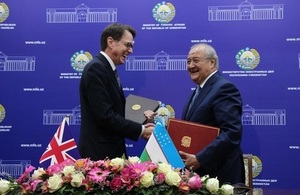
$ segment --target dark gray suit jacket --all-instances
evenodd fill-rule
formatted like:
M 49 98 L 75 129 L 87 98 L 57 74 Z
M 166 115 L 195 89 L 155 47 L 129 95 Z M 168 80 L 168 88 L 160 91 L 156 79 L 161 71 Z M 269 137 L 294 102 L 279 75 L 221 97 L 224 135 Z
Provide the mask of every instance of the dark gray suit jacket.
M 242 136 L 242 124 L 241 120 L 242 110 L 242 99 L 239 90 L 230 82 L 221 76 L 220 72 L 217 72 L 208 79 L 191 109 L 191 110 L 187 116 L 187 110 L 192 97 L 192 95 L 183 109 L 182 119 L 189 121 L 195 122 L 220 128 L 220 135 L 209 145 L 203 150 L 198 152 L 196 155 L 197 160 L 201 163 L 201 168 L 196 171 L 202 176 L 208 174 L 212 177 L 218 177 L 220 183 L 228 182 L 232 184 L 245 182 L 245 176 L 242 152 L 240 147 Z
M 84 69 L 80 82 L 80 88 L 81 120 L 81 125 L 79 141 L 79 149 L 81 158 L 91 158 L 91 160 L 102 160 L 108 157 L 110 158 L 121 157 L 124 153 L 126 156 L 125 137 L 137 141 L 141 133 L 142 128 L 141 124 L 125 119 L 125 98 L 122 90 L 119 86 L 115 74 L 106 58 L 99 52 L 92 61 L 88 63 Z

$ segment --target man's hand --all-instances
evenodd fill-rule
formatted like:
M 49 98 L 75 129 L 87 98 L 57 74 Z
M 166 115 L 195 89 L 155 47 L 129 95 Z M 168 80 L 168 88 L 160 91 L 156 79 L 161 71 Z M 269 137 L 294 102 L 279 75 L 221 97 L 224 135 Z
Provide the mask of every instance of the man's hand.
M 152 110 L 148 110 L 144 111 L 144 114 L 147 119 L 147 122 L 153 122 L 154 120 L 154 118 L 157 114 L 157 112 L 153 112 Z
M 196 170 L 196 169 L 200 168 L 200 164 L 196 158 L 196 156 L 192 154 L 186 153 L 182 151 L 179 151 L 179 153 L 181 157 L 185 164 L 185 166 L 192 170 Z
M 150 137 L 154 129 L 155 124 L 153 123 L 148 123 L 144 125 L 145 128 L 141 136 L 143 138 L 146 140 L 148 140 Z

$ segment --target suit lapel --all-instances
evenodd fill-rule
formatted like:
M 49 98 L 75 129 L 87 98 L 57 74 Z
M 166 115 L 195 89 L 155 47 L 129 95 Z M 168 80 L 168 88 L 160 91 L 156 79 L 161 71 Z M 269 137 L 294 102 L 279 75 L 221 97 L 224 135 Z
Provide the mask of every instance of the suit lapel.
M 188 109 L 187 109 L 192 99 L 193 95 L 191 96 L 188 104 L 185 109 L 185 120 L 190 120 L 190 119 L 195 111 L 197 107 L 199 107 L 201 104 L 203 100 L 207 95 L 213 86 L 213 85 L 218 78 L 219 78 L 220 74 L 221 73 L 217 72 L 209 78 L 201 90 L 201 91 L 198 97 L 195 101 L 189 112 L 187 114 Z
M 112 69 L 111 66 L 106 58 L 100 53 L 95 56 L 103 63 L 105 67 L 108 71 L 109 72 L 109 76 L 113 84 L 115 89 L 119 92 L 120 96 L 121 97 L 123 102 L 125 103 L 125 97 L 122 89 L 122 85 L 120 88 L 117 80 L 117 79 L 115 75 L 115 73 Z
M 189 112 L 189 105 L 191 104 L 194 94 L 195 96 L 195 92 L 194 90 L 190 97 L 188 103 L 185 105 L 182 118 L 185 120 L 187 120 L 190 118 L 187 116 L 190 116 L 192 111 L 193 111 L 191 107 Z M 196 100 L 194 105 L 197 104 Z
M 203 100 L 205 96 L 206 96 L 208 92 L 211 88 L 211 86 L 207 87 L 203 87 L 203 90 L 202 88 L 200 94 L 199 94 L 197 99 L 195 99 L 195 101 L 191 108 L 190 107 L 190 111 L 186 114 L 189 114 L 185 117 L 188 119 L 190 119 L 193 114 L 195 111 L 198 106 L 199 108 L 199 106 Z M 191 102 L 191 99 L 190 100 Z M 189 103 L 190 105 L 190 102 Z

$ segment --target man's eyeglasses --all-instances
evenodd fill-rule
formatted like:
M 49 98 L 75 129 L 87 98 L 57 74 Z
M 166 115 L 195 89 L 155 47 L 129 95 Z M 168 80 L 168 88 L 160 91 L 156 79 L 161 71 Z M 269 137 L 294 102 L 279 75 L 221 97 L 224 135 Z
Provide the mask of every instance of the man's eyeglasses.
M 133 50 L 133 43 L 129 42 L 127 42 L 121 41 L 121 43 L 129 49 L 132 48 Z

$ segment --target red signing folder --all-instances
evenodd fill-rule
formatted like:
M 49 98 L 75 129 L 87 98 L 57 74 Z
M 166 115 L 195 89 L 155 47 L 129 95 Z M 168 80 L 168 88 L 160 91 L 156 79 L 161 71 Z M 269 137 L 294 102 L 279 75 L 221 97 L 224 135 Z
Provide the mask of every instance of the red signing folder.
M 181 151 L 193 154 L 197 153 L 203 149 L 209 144 L 219 135 L 220 129 L 215 127 L 205 125 L 193 122 L 171 118 L 169 118 L 167 128 L 168 132 L 178 151 Z

